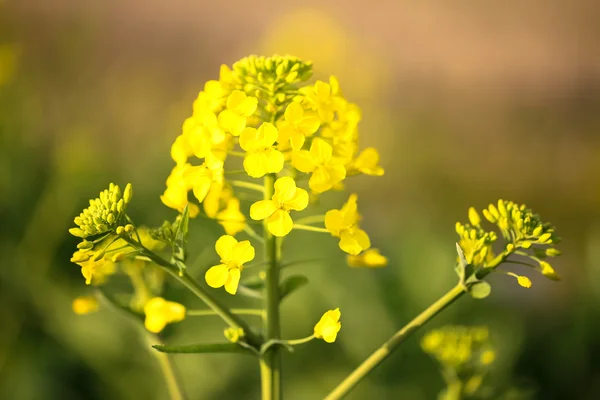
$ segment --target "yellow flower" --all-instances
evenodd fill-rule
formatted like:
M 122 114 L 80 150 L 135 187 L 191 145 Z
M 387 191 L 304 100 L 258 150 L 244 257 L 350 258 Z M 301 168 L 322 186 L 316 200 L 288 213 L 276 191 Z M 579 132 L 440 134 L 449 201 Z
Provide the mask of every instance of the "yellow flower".
M 515 278 L 520 286 L 526 288 L 531 288 L 532 284 L 531 280 L 527 277 L 525 276 L 521 276 L 511 272 L 506 272 L 506 274 Z
M 189 209 L 190 217 L 194 218 L 198 214 L 199 210 L 198 206 L 188 202 L 188 189 L 184 175 L 186 173 L 187 169 L 191 167 L 190 164 L 181 164 L 174 167 L 166 182 L 167 187 L 164 193 L 160 197 L 161 200 L 166 206 L 182 212 L 185 206 L 189 204 Z
M 305 116 L 304 110 L 299 103 L 291 102 L 286 109 L 284 116 L 285 120 L 279 128 L 278 144 L 284 144 L 290 141 L 292 149 L 296 151 L 301 149 L 305 141 L 305 137 L 314 134 L 318 129 L 320 125 L 320 119 L 314 116 Z
M 301 188 L 297 188 L 294 180 L 290 177 L 283 177 L 276 180 L 274 187 L 274 194 L 271 200 L 261 200 L 251 205 L 250 212 L 250 217 L 254 220 L 266 220 L 267 228 L 272 235 L 280 237 L 287 235 L 292 230 L 293 222 L 289 214 L 291 210 L 298 211 L 305 209 L 308 205 L 309 197 L 307 191 Z
M 488 365 L 494 362 L 496 358 L 495 352 L 492 350 L 485 350 L 487 351 L 483 351 L 480 357 L 481 364 Z
M 192 189 L 194 194 L 198 201 L 202 203 L 213 186 L 220 186 L 223 181 L 223 161 L 212 155 L 207 155 L 203 164 L 199 166 L 191 166 L 186 169 L 183 174 L 183 178 L 187 189 Z
M 227 100 L 227 109 L 221 112 L 218 117 L 219 124 L 226 132 L 230 132 L 234 136 L 239 136 L 246 126 L 247 118 L 251 116 L 256 111 L 258 99 L 254 97 L 248 96 L 243 92 L 235 89 L 229 96 Z
M 373 268 L 384 267 L 388 264 L 388 260 L 386 256 L 381 255 L 378 249 L 370 249 L 358 255 L 347 255 L 347 261 L 350 267 L 364 267 Z
M 81 268 L 81 272 L 85 279 L 87 286 L 91 284 L 93 279 L 94 285 L 99 285 L 105 282 L 108 277 L 116 272 L 116 266 L 114 263 L 103 258 L 95 261 L 92 254 L 83 255 L 81 250 L 80 250 L 73 254 L 71 261 L 77 263 Z
M 313 85 L 301 89 L 305 96 L 304 101 L 313 107 L 317 112 L 321 121 L 327 123 L 332 121 L 334 117 L 334 111 L 340 108 L 345 101 L 343 99 L 339 94 L 339 83 L 336 77 L 331 76 L 329 83 L 318 81 Z
M 178 136 L 175 141 L 171 147 L 171 156 L 174 161 L 179 165 L 185 164 L 190 156 L 194 153 L 192 148 L 189 143 L 186 137 L 182 134 L 182 135 Z
M 334 310 L 330 310 L 325 313 L 321 318 L 319 322 L 315 325 L 314 330 L 314 334 L 315 338 L 324 340 L 329 343 L 333 343 L 336 339 L 337 335 L 341 328 L 341 323 L 340 321 L 341 313 L 338 307 Z
M 154 297 L 148 301 L 144 307 L 144 312 L 146 316 L 145 321 L 145 326 L 148 331 L 155 333 L 161 332 L 167 324 L 181 321 L 185 318 L 186 312 L 186 308 L 181 304 L 175 302 L 167 301 L 160 297 Z
M 200 110 L 206 110 L 211 112 L 215 112 L 222 107 L 225 102 L 225 97 L 227 94 L 227 90 L 223 86 L 222 82 L 212 80 L 205 82 L 204 90 L 200 92 L 193 104 L 194 115 Z
M 83 315 L 95 312 L 99 309 L 99 304 L 97 300 L 94 296 L 80 296 L 73 300 L 72 305 L 72 309 L 74 313 L 79 315 Z
M 214 288 L 219 288 L 223 286 L 228 293 L 235 295 L 237 291 L 242 269 L 244 264 L 254 259 L 255 253 L 254 247 L 247 240 L 239 242 L 233 237 L 229 235 L 223 235 L 217 241 L 215 247 L 216 251 L 221 258 L 221 264 L 212 267 L 205 273 L 205 279 L 208 285 Z
M 240 201 L 236 198 L 230 198 L 227 203 L 226 208 L 217 214 L 218 223 L 223 226 L 227 234 L 233 236 L 242 231 L 243 231 L 246 225 L 246 219 L 244 215 L 240 210 Z
M 283 169 L 284 163 L 284 157 L 282 153 L 273 147 L 277 139 L 278 135 L 277 127 L 269 123 L 263 123 L 258 129 L 252 128 L 248 128 L 244 129 L 240 136 L 239 142 L 241 148 L 247 152 L 243 165 L 245 170 L 250 177 L 258 178 L 263 176 L 268 173 L 278 173 Z
M 205 110 L 196 112 L 192 117 L 187 118 L 184 123 L 182 128 L 183 134 L 188 143 L 189 149 L 196 157 L 203 158 L 210 154 L 217 145 L 226 140 L 226 134 L 219 126 L 216 115 L 212 112 Z
M 344 251 L 352 255 L 357 255 L 362 251 L 370 248 L 370 240 L 367 234 L 357 226 L 360 218 L 357 209 L 357 194 L 352 194 L 349 198 L 348 202 L 343 206 L 341 210 L 331 210 L 326 213 L 325 218 L 325 227 L 331 232 L 332 236 L 340 238 L 339 247 Z
M 384 173 L 384 169 L 378 165 L 380 156 L 375 148 L 365 148 L 350 165 L 348 169 L 353 172 L 355 171 L 362 173 L 366 175 L 377 176 L 382 176 Z
M 541 273 L 545 276 L 551 279 L 556 281 L 560 280 L 560 277 L 549 263 L 544 261 L 540 261 L 539 263 L 541 268 L 542 268 Z
M 310 151 L 304 150 L 294 153 L 293 158 L 293 166 L 301 172 L 312 173 L 309 183 L 310 188 L 317 193 L 321 193 L 327 191 L 340 182 L 346 177 L 346 170 L 342 164 L 332 159 L 332 146 L 320 138 L 315 138 L 311 144 Z

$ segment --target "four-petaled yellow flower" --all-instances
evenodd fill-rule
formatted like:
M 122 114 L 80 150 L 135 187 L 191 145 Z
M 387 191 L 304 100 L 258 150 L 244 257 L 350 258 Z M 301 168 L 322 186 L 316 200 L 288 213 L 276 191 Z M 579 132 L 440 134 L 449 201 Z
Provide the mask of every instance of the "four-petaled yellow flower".
M 223 286 L 228 293 L 235 295 L 239 284 L 243 264 L 253 260 L 255 256 L 255 250 L 248 240 L 239 242 L 233 237 L 229 235 L 223 235 L 217 241 L 215 247 L 217 253 L 221 258 L 221 264 L 212 267 L 205 273 L 205 279 L 208 285 L 214 288 L 219 288 Z
M 350 171 L 358 173 L 362 173 L 366 175 L 377 176 L 382 176 L 384 173 L 384 169 L 378 165 L 380 156 L 375 148 L 370 147 L 363 150 L 351 164 L 349 168 Z
M 278 173 L 283 169 L 284 163 L 284 157 L 282 153 L 273 147 L 278 137 L 278 132 L 276 127 L 269 123 L 263 123 L 258 129 L 252 128 L 245 128 L 241 134 L 239 139 L 240 147 L 247 152 L 243 163 L 245 171 L 253 178 L 259 178 L 268 173 Z
M 299 103 L 293 102 L 286 108 L 284 116 L 285 120 L 279 128 L 278 144 L 285 144 L 289 141 L 293 150 L 297 151 L 301 149 L 305 141 L 305 137 L 314 134 L 318 129 L 320 125 L 320 121 L 318 117 L 312 116 L 306 116 L 303 108 Z
M 335 109 L 340 108 L 340 103 L 345 101 L 339 95 L 339 81 L 332 75 L 329 83 L 318 81 L 312 86 L 301 89 L 305 96 L 304 101 L 316 109 L 319 116 L 322 122 L 327 123 L 333 121 Z
M 248 96 L 243 92 L 235 89 L 229 96 L 226 103 L 227 109 L 222 111 L 219 115 L 218 118 L 219 123 L 225 132 L 229 132 L 234 136 L 239 136 L 246 126 L 247 118 L 251 116 L 257 109 L 257 98 Z
M 188 202 L 188 189 L 184 175 L 186 171 L 190 166 L 190 164 L 181 164 L 174 167 L 166 182 L 167 187 L 164 193 L 160 197 L 161 200 L 166 206 L 182 212 L 185 206 L 189 204 L 189 209 L 190 217 L 194 217 L 198 214 L 199 210 L 197 205 Z
M 301 188 L 297 188 L 294 180 L 290 177 L 282 177 L 277 180 L 274 185 L 274 194 L 271 200 L 262 200 L 253 204 L 250 209 L 250 217 L 254 220 L 266 220 L 267 228 L 272 235 L 279 237 L 287 235 L 292 229 L 293 225 L 293 221 L 289 214 L 291 210 L 298 211 L 305 209 L 308 205 L 309 199 L 308 192 Z
M 202 165 L 198 166 L 190 166 L 184 171 L 183 176 L 186 185 L 186 189 L 192 189 L 195 196 L 199 202 L 203 202 L 211 190 L 216 190 L 220 191 L 221 185 L 223 181 L 223 161 L 212 155 L 208 155 Z
M 320 193 L 327 191 L 346 178 L 346 169 L 342 164 L 332 159 L 332 146 L 320 138 L 315 138 L 311 144 L 310 151 L 304 150 L 294 153 L 293 158 L 293 164 L 299 171 L 307 173 L 312 173 L 309 183 L 309 187 L 315 192 Z
M 240 210 L 240 203 L 237 198 L 231 197 L 227 202 L 225 209 L 219 212 L 216 217 L 218 219 L 218 223 L 223 226 L 227 234 L 233 236 L 242 231 L 243 231 L 246 225 L 246 219 L 244 214 Z
M 388 264 L 388 260 L 386 256 L 381 255 L 378 249 L 370 249 L 358 255 L 348 255 L 347 258 L 348 265 L 351 267 L 360 267 L 375 268 L 384 267 Z
M 357 210 L 357 194 L 352 194 L 349 198 L 348 202 L 343 206 L 341 210 L 331 210 L 326 213 L 325 218 L 325 225 L 334 237 L 340 237 L 339 247 L 344 251 L 352 255 L 358 255 L 361 251 L 366 250 L 370 247 L 370 240 L 366 232 L 359 228 L 358 224 L 360 217 Z
M 186 308 L 181 304 L 175 302 L 167 301 L 160 297 L 154 297 L 148 301 L 144 307 L 144 312 L 146 316 L 144 324 L 147 330 L 154 333 L 158 333 L 162 331 L 167 324 L 181 321 L 185 318 L 186 312 Z
M 336 339 L 337 335 L 341 328 L 341 323 L 340 321 L 341 313 L 338 307 L 334 310 L 330 310 L 325 313 L 321 318 L 319 322 L 315 325 L 314 330 L 314 334 L 315 338 L 324 340 L 329 343 L 333 343 Z

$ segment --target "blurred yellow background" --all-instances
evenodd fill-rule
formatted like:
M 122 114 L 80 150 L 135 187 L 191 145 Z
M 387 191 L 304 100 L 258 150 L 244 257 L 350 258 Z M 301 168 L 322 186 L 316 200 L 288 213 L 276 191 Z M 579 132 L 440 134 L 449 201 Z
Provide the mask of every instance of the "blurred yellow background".
M 349 269 L 333 241 L 301 231 L 289 245 L 289 259 L 299 259 L 308 247 L 333 260 L 300 267 L 312 282 L 283 303 L 283 337 L 305 337 L 323 311 L 340 306 L 344 325 L 335 345 L 313 342 L 284 357 L 286 399 L 320 399 L 385 339 L 454 284 L 455 240 L 454 221 L 464 221 L 470 205 L 480 209 L 499 198 L 525 203 L 557 226 L 564 255 L 553 265 L 564 279 L 559 284 L 532 273 L 533 288 L 525 291 L 506 275 L 491 276 L 492 295 L 483 302 L 464 298 L 432 322 L 431 328 L 446 323 L 488 325 L 499 352 L 493 380 L 499 387 L 518 387 L 535 399 L 600 398 L 600 56 L 599 5 L 589 1 L 419 2 L 310 1 L 306 2 L 235 1 L 223 2 L 112 0 L 102 2 L 3 0 L 0 9 L 0 399 L 164 399 L 166 394 L 160 372 L 138 330 L 127 320 L 107 309 L 82 318 L 71 313 L 71 299 L 89 292 L 77 266 L 68 262 L 77 241 L 66 232 L 76 214 L 111 181 L 134 184 L 135 194 L 131 208 L 135 221 L 155 226 L 175 215 L 158 200 L 172 165 L 169 149 L 205 80 L 218 78 L 219 67 L 249 54 L 291 54 L 314 61 L 316 78 L 338 75 L 345 96 L 363 108 L 362 145 L 378 147 L 386 173 L 382 178 L 361 177 L 349 181 L 348 187 L 359 194 L 363 223 L 375 246 L 391 258 L 389 267 L 378 270 Z M 444 385 L 435 363 L 419 349 L 420 331 L 355 390 L 349 399 L 432 399 Z M 225 355 L 180 355 L 174 358 L 190 399 L 259 399 L 259 375 L 253 358 Z M 170 327 L 164 336 L 166 343 L 180 344 L 223 338 L 219 320 L 196 318 Z M 203 220 L 192 224 L 192 273 L 201 277 L 221 227 Z M 171 299 L 202 307 L 174 284 L 168 290 Z M 327 202 L 340 205 L 344 196 L 333 194 Z

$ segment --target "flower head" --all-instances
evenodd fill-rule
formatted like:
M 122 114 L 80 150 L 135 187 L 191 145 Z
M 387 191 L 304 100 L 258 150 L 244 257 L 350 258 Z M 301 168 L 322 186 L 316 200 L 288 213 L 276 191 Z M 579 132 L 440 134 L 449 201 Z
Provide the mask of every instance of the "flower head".
M 267 228 L 272 235 L 280 237 L 287 235 L 293 229 L 293 221 L 290 215 L 290 210 L 299 211 L 305 209 L 308 205 L 309 197 L 307 191 L 301 188 L 297 188 L 294 180 L 290 177 L 282 177 L 277 180 L 274 185 L 274 194 L 271 200 L 262 200 L 253 204 L 250 209 L 250 217 L 254 220 L 266 220 Z
M 258 99 L 254 97 L 248 96 L 243 92 L 239 90 L 234 90 L 228 97 L 226 105 L 227 109 L 222 111 L 219 115 L 218 118 L 219 123 L 224 130 L 231 133 L 234 136 L 239 136 L 246 126 L 247 118 L 251 116 L 257 109 Z
M 357 194 L 352 194 L 349 198 L 348 202 L 343 206 L 341 210 L 331 210 L 326 213 L 325 218 L 325 226 L 332 236 L 340 238 L 339 247 L 344 251 L 352 255 L 357 255 L 362 251 L 370 248 L 370 240 L 366 232 L 359 228 L 358 224 L 360 217 L 357 208 Z
M 348 171 L 348 174 L 362 173 L 366 175 L 377 176 L 381 176 L 384 174 L 384 170 L 379 164 L 379 152 L 374 148 L 370 147 L 363 150 L 351 164 L 347 167 Z
M 318 117 L 309 115 L 306 114 L 302 106 L 296 102 L 292 102 L 286 108 L 284 116 L 285 120 L 280 126 L 279 131 L 278 144 L 285 144 L 289 141 L 293 150 L 297 151 L 301 149 L 305 141 L 305 137 L 314 134 L 318 129 L 320 125 L 320 121 Z
M 212 267 L 205 273 L 205 279 L 208 285 L 214 288 L 219 288 L 224 286 L 226 291 L 232 295 L 236 294 L 244 264 L 254 259 L 255 255 L 254 247 L 247 240 L 239 242 L 233 237 L 229 235 L 223 235 L 217 241 L 215 247 L 217 253 L 221 258 L 221 264 Z
M 353 267 L 360 267 L 375 268 L 384 267 L 388 264 L 388 260 L 386 256 L 381 255 L 378 249 L 370 249 L 357 255 L 353 255 L 349 254 L 347 257 L 348 266 Z
M 310 188 L 317 193 L 321 193 L 327 191 L 346 178 L 346 169 L 341 163 L 332 158 L 333 153 L 333 149 L 330 144 L 319 138 L 315 138 L 312 142 L 310 150 L 304 150 L 294 153 L 292 162 L 295 168 L 302 172 L 308 173 L 312 173 L 309 183 Z
M 146 316 L 144 324 L 147 330 L 154 333 L 158 333 L 162 331 L 167 324 L 181 321 L 185 318 L 186 312 L 186 308 L 181 304 L 175 302 L 167 301 L 160 297 L 154 297 L 148 301 L 144 307 L 144 312 Z
M 336 339 L 337 335 L 341 328 L 341 323 L 340 321 L 341 313 L 338 307 L 336 309 L 327 311 L 321 318 L 314 328 L 314 334 L 315 338 L 324 340 L 329 343 L 333 343 Z
M 244 162 L 244 168 L 248 175 L 254 178 L 258 178 L 263 176 L 268 173 L 278 173 L 283 169 L 284 163 L 284 157 L 282 153 L 274 147 L 278 134 L 277 128 L 273 125 L 269 123 L 263 123 L 258 129 L 252 128 L 246 128 L 241 133 L 239 141 L 241 148 L 247 152 Z

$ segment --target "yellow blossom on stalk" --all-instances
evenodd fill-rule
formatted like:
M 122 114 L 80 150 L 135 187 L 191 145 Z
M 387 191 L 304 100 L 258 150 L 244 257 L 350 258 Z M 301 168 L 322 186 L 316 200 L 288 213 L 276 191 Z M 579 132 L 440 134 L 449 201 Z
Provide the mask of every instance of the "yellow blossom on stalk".
M 341 313 L 339 308 L 335 308 L 337 309 L 327 311 L 321 318 L 319 322 L 315 325 L 314 330 L 314 334 L 315 338 L 324 340 L 329 343 L 333 343 L 336 339 L 337 335 L 341 328 L 341 323 L 340 321 Z
M 190 164 L 184 164 L 182 165 L 176 165 L 167 179 L 166 184 L 167 187 L 164 193 L 160 197 L 161 200 L 166 206 L 182 212 L 185 206 L 189 204 L 189 209 L 190 217 L 194 218 L 198 214 L 199 210 L 198 206 L 188 202 L 188 189 L 184 175 L 187 169 L 191 167 Z
M 248 96 L 243 92 L 239 90 L 234 90 L 229 96 L 226 103 L 227 109 L 222 111 L 219 115 L 218 118 L 219 123 L 226 132 L 230 132 L 234 136 L 239 136 L 246 126 L 247 118 L 251 116 L 256 111 L 258 102 L 257 98 Z
M 320 119 L 314 116 L 306 115 L 302 106 L 298 103 L 292 102 L 286 108 L 284 116 L 285 121 L 281 125 L 279 129 L 278 144 L 285 144 L 289 141 L 293 150 L 297 151 L 301 149 L 305 141 L 305 137 L 314 134 L 318 129 L 320 125 Z
M 99 304 L 97 299 L 93 296 L 80 296 L 73 300 L 72 305 L 72 309 L 74 313 L 78 315 L 82 315 L 89 314 L 95 312 L 99 309 Z
M 346 170 L 343 165 L 332 158 L 333 147 L 321 138 L 315 138 L 311 144 L 310 151 L 304 150 L 294 153 L 293 158 L 293 166 L 301 172 L 312 173 L 309 183 L 310 188 L 317 193 L 321 193 L 327 191 L 346 178 Z
M 204 90 L 200 92 L 196 100 L 194 101 L 193 106 L 194 114 L 206 110 L 214 113 L 222 107 L 225 102 L 225 97 L 228 91 L 225 88 L 222 82 L 215 80 L 210 80 L 205 83 Z M 223 74 L 223 68 L 222 71 L 222 76 Z
M 242 231 L 243 231 L 246 225 L 246 219 L 244 214 L 240 210 L 240 202 L 237 198 L 233 198 L 233 197 L 228 200 L 226 208 L 218 213 L 216 217 L 218 219 L 218 223 L 223 226 L 227 234 L 233 236 Z
M 283 177 L 278 179 L 274 184 L 274 194 L 271 200 L 261 200 L 251 205 L 250 212 L 250 217 L 254 220 L 266 220 L 267 228 L 272 235 L 280 237 L 287 235 L 293 229 L 293 221 L 289 214 L 291 210 L 298 211 L 305 209 L 308 205 L 309 197 L 307 191 L 301 188 L 297 188 L 294 180 L 290 177 Z
M 274 147 L 278 134 L 277 128 L 273 125 L 269 123 L 263 123 L 258 129 L 252 128 L 245 128 L 241 134 L 239 139 L 240 147 L 247 152 L 243 163 L 245 171 L 253 178 L 258 178 L 263 176 L 268 173 L 278 173 L 283 169 L 284 163 L 284 157 L 282 153 Z
M 182 134 L 177 137 L 175 141 L 171 147 L 171 156 L 174 161 L 179 165 L 185 164 L 190 156 L 194 154 L 193 150 L 188 141 L 186 137 Z
M 212 267 L 205 273 L 205 279 L 208 285 L 214 288 L 219 288 L 224 286 L 226 291 L 232 295 L 236 294 L 244 264 L 254 259 L 255 255 L 255 250 L 248 240 L 239 242 L 233 237 L 229 235 L 223 235 L 217 241 L 215 247 L 217 253 L 221 258 L 221 264 Z
M 326 213 L 325 218 L 325 228 L 335 237 L 340 237 L 339 247 L 344 251 L 352 255 L 357 255 L 362 251 L 370 248 L 370 240 L 366 232 L 358 227 L 360 216 L 357 209 L 357 194 L 352 194 L 349 198 L 348 202 L 343 206 L 341 210 L 331 210 Z
M 190 166 L 184 171 L 183 176 L 187 189 L 192 189 L 195 196 L 199 202 L 203 202 L 210 190 L 216 189 L 218 190 L 223 181 L 223 161 L 212 155 L 208 155 L 202 165 L 198 166 Z
M 90 285 L 93 281 L 95 285 L 99 285 L 105 282 L 108 276 L 113 275 L 116 270 L 116 265 L 112 262 L 103 258 L 94 261 L 95 254 L 79 250 L 72 255 L 71 262 L 77 263 L 81 268 L 81 272 L 86 281 L 86 285 Z
M 377 176 L 382 176 L 384 173 L 384 169 L 378 165 L 380 156 L 375 148 L 365 148 L 357 157 L 347 168 L 349 174 L 362 173 L 366 175 Z
M 331 75 L 329 83 L 321 81 L 317 81 L 314 85 L 305 87 L 300 90 L 305 96 L 303 101 L 316 110 L 322 122 L 328 123 L 332 121 L 334 117 L 334 111 L 342 106 L 345 101 L 339 95 L 339 83 L 336 77 L 332 76 Z
M 358 255 L 348 255 L 347 258 L 348 265 L 351 267 L 362 267 L 375 268 L 384 267 L 388 264 L 388 260 L 386 256 L 381 255 L 378 249 L 370 249 L 365 251 Z
M 184 121 L 182 131 L 182 135 L 186 140 L 189 147 L 184 149 L 201 159 L 212 153 L 214 148 L 227 139 L 225 133 L 220 127 L 215 114 L 207 110 L 203 110 L 196 113 Z
M 175 302 L 167 301 L 160 297 L 154 297 L 148 301 L 144 307 L 144 312 L 146 316 L 144 325 L 148 331 L 155 333 L 161 332 L 167 324 L 181 321 L 185 318 L 186 312 L 186 308 L 181 304 Z

